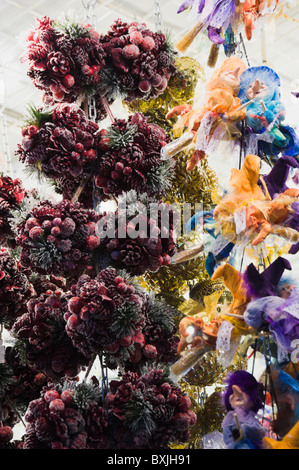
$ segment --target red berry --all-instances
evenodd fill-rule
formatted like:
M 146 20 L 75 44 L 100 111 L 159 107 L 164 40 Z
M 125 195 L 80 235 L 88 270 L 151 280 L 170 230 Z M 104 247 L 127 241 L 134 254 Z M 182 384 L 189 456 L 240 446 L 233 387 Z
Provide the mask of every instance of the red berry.
M 124 167 L 123 163 L 119 162 L 118 161 L 115 165 L 115 170 L 118 172 L 122 172 L 122 171 Z
M 105 397 L 104 402 L 105 400 L 105 406 L 107 406 L 109 408 L 112 404 L 113 406 L 114 398 L 115 400 L 115 396 L 112 392 L 108 393 Z
M 145 51 L 151 51 L 155 46 L 155 42 L 153 38 L 149 36 L 145 36 L 147 37 L 144 37 L 142 42 L 141 45 L 142 49 Z
M 108 138 L 102 138 L 100 141 L 99 146 L 102 151 L 106 151 L 109 147 L 110 139 Z
M 73 76 L 69 74 L 67 76 L 66 74 L 64 78 L 63 79 L 63 84 L 66 88 L 70 88 L 74 86 L 75 82 L 75 80 Z
M 50 231 L 52 227 L 52 222 L 49 220 L 45 220 L 42 224 L 42 228 L 47 231 Z
M 41 238 L 44 233 L 43 229 L 40 227 L 36 227 L 38 226 L 34 227 L 29 231 L 29 237 L 34 240 L 39 240 L 37 239 Z
M 125 167 L 123 170 L 123 174 L 127 176 L 129 176 L 132 172 L 132 168 L 128 167 Z
M 69 300 L 68 305 L 68 309 L 69 309 L 71 313 L 75 314 L 79 314 L 80 311 L 83 305 L 82 301 L 80 297 L 73 297 Z
M 127 284 L 123 283 L 125 282 L 121 282 L 117 284 L 117 290 L 121 293 L 125 293 L 127 290 Z
M 126 347 L 130 346 L 132 343 L 132 338 L 130 337 L 126 337 L 121 339 L 120 340 L 119 342 L 121 346 Z
M 130 39 L 131 43 L 136 44 L 134 45 L 139 45 L 143 41 L 143 37 L 141 33 L 140 32 L 135 30 L 130 33 Z
M 194 426 L 196 424 L 197 420 L 197 416 L 195 412 L 189 409 L 187 412 L 188 415 L 190 420 L 190 426 Z
M 138 363 L 142 358 L 142 352 L 140 348 L 136 348 L 134 352 L 135 353 L 130 353 L 129 361 L 132 363 Z
M 133 60 L 137 58 L 140 54 L 140 51 L 138 46 L 134 44 L 128 45 L 127 45 L 122 49 L 122 53 L 125 58 L 129 60 Z
M 57 217 L 55 218 L 54 218 L 52 223 L 53 223 L 54 226 L 56 226 L 60 227 L 62 223 L 62 222 L 61 218 Z
M 186 413 L 177 413 L 174 417 L 174 422 L 176 427 L 179 431 L 183 431 L 187 430 L 190 425 L 191 419 L 190 419 L 188 414 Z
M 70 316 L 67 321 L 67 327 L 71 329 L 75 329 L 80 323 L 80 320 L 78 316 L 73 314 L 73 315 Z
M 31 137 L 37 133 L 39 129 L 37 126 L 33 125 L 31 125 L 30 127 L 29 125 L 28 132 L 29 136 Z
M 88 307 L 84 306 L 80 311 L 79 316 L 82 321 L 86 321 L 88 319 L 89 315 L 89 311 Z
M 49 407 L 50 411 L 60 412 L 64 411 L 65 407 L 65 406 L 64 402 L 60 399 L 55 399 L 50 402 Z
M 60 235 L 60 228 L 57 226 L 53 226 L 55 227 L 52 227 L 51 231 L 51 235 L 54 237 L 56 237 Z
M 144 356 L 149 359 L 152 359 L 156 357 L 157 355 L 157 350 L 155 346 L 148 344 L 144 347 L 143 352 Z
M 87 238 L 86 243 L 88 251 L 89 250 L 93 250 L 98 247 L 100 243 L 100 239 L 96 236 L 95 235 L 91 235 Z
M 83 144 L 79 142 L 79 144 L 78 142 L 75 146 L 75 151 L 77 152 L 81 152 L 85 149 L 84 148 Z
M 68 389 L 63 391 L 60 397 L 62 401 L 63 401 L 66 406 L 68 406 L 73 402 L 74 392 L 74 391 Z
M 124 282 L 124 281 L 123 277 L 119 276 L 118 275 L 115 279 L 115 283 L 118 284 Z
M 13 437 L 13 433 L 12 429 L 8 426 L 2 426 L 4 427 L 0 427 L 0 444 L 4 444 L 10 442 Z
M 151 85 L 150 81 L 146 80 L 141 80 L 143 81 L 140 81 L 138 86 L 140 91 L 144 93 L 148 93 L 151 89 Z
M 190 409 L 191 405 L 191 401 L 189 397 L 187 396 L 182 396 L 180 399 L 178 409 L 183 412 L 187 412 Z
M 82 73 L 86 75 L 87 75 L 89 74 L 91 69 L 90 68 L 88 64 L 86 64 L 82 66 Z
M 44 397 L 45 401 L 48 403 L 56 399 L 59 399 L 60 395 L 56 390 L 49 390 L 45 392 Z
M 120 178 L 120 174 L 116 171 L 112 171 L 111 174 L 112 179 L 117 180 Z
M 31 217 L 33 218 L 29 218 L 26 222 L 26 229 L 29 230 L 34 227 L 36 226 L 40 226 L 40 224 L 38 220 L 38 219 Z
M 98 73 L 99 69 L 99 67 L 95 65 L 92 65 L 91 68 L 92 69 L 94 73 Z
M 86 154 L 87 160 L 92 161 L 95 159 L 96 155 L 96 153 L 94 149 L 91 149 L 87 151 L 87 156 Z

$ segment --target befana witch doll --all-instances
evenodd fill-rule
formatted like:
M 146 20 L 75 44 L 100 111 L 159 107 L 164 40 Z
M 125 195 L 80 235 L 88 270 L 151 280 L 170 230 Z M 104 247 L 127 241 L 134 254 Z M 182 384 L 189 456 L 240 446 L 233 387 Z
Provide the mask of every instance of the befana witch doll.
M 263 439 L 265 435 L 265 429 L 259 421 L 257 417 L 257 412 L 263 407 L 263 385 L 257 381 L 253 375 L 246 371 L 242 370 L 238 370 L 228 376 L 226 389 L 223 395 L 223 401 L 228 412 L 222 422 L 223 436 L 224 443 L 228 449 L 258 449 L 263 448 Z
M 281 154 L 296 157 L 299 153 L 299 140 L 294 128 L 283 123 L 286 116 L 286 109 L 281 97 L 280 87 L 281 83 L 280 78 L 274 70 L 266 66 L 259 66 L 257 67 L 249 67 L 241 74 L 239 92 L 238 96 L 242 104 L 246 109 L 245 123 L 247 128 L 245 133 L 247 154 L 252 153 L 258 155 L 269 163 L 275 163 Z

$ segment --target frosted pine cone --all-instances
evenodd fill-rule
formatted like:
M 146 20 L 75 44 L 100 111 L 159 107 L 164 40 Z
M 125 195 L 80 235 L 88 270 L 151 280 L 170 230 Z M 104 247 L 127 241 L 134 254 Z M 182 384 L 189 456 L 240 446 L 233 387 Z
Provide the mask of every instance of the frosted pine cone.
M 100 242 L 94 234 L 94 230 L 98 217 L 94 212 L 84 209 L 80 203 L 75 203 L 65 200 L 57 204 L 53 204 L 48 201 L 43 201 L 32 209 L 26 222 L 22 223 L 18 228 L 18 235 L 16 241 L 21 248 L 20 262 L 26 267 L 30 267 L 42 274 L 52 274 L 58 276 L 64 276 L 68 278 L 74 277 L 79 273 L 91 266 L 94 255 L 94 250 Z
M 148 123 L 146 117 L 139 112 L 129 117 L 128 121 L 120 120 L 116 120 L 107 131 L 101 131 L 101 137 L 99 142 L 100 152 L 100 156 L 95 175 L 95 183 L 102 190 L 105 195 L 111 194 L 116 196 L 131 189 L 133 189 L 139 193 L 146 193 L 150 196 L 163 195 L 171 185 L 172 179 L 174 172 L 174 161 L 171 159 L 166 161 L 161 159 L 160 153 L 161 149 L 169 140 L 163 129 L 158 126 Z
M 115 97 L 118 93 L 127 101 L 131 101 L 135 99 L 149 99 L 163 92 L 166 87 L 171 76 L 175 74 L 176 70 L 174 63 L 175 53 L 167 43 L 164 35 L 160 33 L 154 33 L 147 28 L 145 24 L 134 22 L 130 24 L 117 20 L 110 28 L 107 34 L 100 37 L 100 41 L 106 54 L 105 60 L 107 68 L 101 76 L 101 81 L 100 86 L 102 91 L 107 98 Z M 115 76 L 119 76 L 119 80 L 115 80 Z

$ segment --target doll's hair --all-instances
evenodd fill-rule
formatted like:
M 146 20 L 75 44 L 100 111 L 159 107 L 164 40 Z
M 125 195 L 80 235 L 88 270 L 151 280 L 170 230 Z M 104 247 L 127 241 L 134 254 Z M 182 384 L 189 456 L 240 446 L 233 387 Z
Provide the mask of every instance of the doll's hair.
M 279 294 L 281 289 L 285 286 L 288 285 L 294 285 L 297 287 L 299 287 L 298 281 L 293 277 L 291 276 L 283 276 L 280 281 L 277 288 L 277 293 Z
M 280 85 L 280 79 L 276 72 L 270 68 L 266 66 L 261 66 L 257 67 L 251 67 L 245 70 L 241 75 L 240 80 L 239 96 L 241 103 L 248 102 L 247 94 L 247 90 L 250 84 L 257 79 L 261 80 L 269 87 L 273 90 L 273 99 L 280 99 L 280 93 L 279 89 Z
M 232 386 L 235 385 L 239 386 L 241 390 L 249 396 L 253 404 L 251 409 L 256 412 L 263 407 L 263 385 L 257 381 L 253 375 L 246 371 L 242 370 L 239 370 L 228 375 L 228 377 L 226 381 L 227 385 L 226 389 L 222 397 L 227 411 L 234 409 L 230 406 L 229 397 L 233 394 L 233 390 Z

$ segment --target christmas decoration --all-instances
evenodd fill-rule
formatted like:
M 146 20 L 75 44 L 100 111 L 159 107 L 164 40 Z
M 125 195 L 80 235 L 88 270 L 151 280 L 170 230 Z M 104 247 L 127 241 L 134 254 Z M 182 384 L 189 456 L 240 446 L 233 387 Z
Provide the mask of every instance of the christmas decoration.
M 49 111 L 32 108 L 26 124 L 22 129 L 23 139 L 16 152 L 20 160 L 27 168 L 55 181 L 59 191 L 71 198 L 76 195 L 75 189 L 86 183 L 87 179 L 91 177 L 97 156 L 98 139 L 95 135 L 99 125 L 87 119 L 83 110 L 75 104 L 59 103 Z M 71 185 L 72 191 L 68 191 Z
M 99 90 L 108 101 L 114 100 L 119 95 L 128 102 L 137 99 L 149 99 L 159 95 L 166 89 L 169 79 L 176 73 L 175 62 L 175 53 L 169 41 L 163 33 L 154 33 L 143 23 L 134 22 L 130 23 L 117 19 L 111 26 L 108 33 L 100 35 L 100 43 L 105 53 L 105 67 L 100 74 Z
M 90 266 L 94 250 L 99 243 L 98 237 L 94 235 L 95 225 L 98 219 L 95 213 L 87 210 L 79 203 L 73 203 L 67 199 L 59 203 L 53 204 L 49 201 L 42 201 L 32 209 L 28 216 L 27 220 L 20 224 L 16 241 L 21 248 L 21 253 L 20 260 L 23 265 L 33 268 L 41 274 L 48 273 L 70 277 L 74 276 Z
M 99 161 L 96 168 L 95 179 L 96 185 L 107 195 L 117 196 L 132 189 L 139 193 L 146 193 L 150 196 L 164 195 L 170 188 L 172 184 L 173 167 L 175 163 L 172 159 L 162 160 L 160 153 L 162 147 L 166 144 L 169 139 L 164 130 L 155 124 L 148 123 L 146 118 L 140 113 L 136 113 L 127 120 L 118 120 L 114 121 L 109 129 L 100 131 L 101 137 L 99 141 L 99 146 L 101 150 Z
M 24 196 L 24 192 L 23 185 L 20 179 L 13 180 L 11 177 L 2 175 L 0 177 L 0 240 L 2 245 L 5 245 L 5 243 L 12 243 L 13 236 L 13 232 L 10 224 L 10 220 L 11 212 L 18 207 L 22 200 Z
M 14 320 L 24 312 L 24 304 L 34 293 L 34 289 L 28 278 L 21 270 L 18 265 L 16 260 L 12 256 L 7 248 L 1 248 L 0 253 L 0 303 L 1 307 L 0 314 L 0 322 L 5 325 L 9 330 L 12 327 Z
M 186 442 L 190 436 L 190 428 L 196 423 L 196 414 L 190 409 L 191 401 L 187 395 L 182 392 L 180 388 L 171 383 L 162 369 L 154 368 L 140 373 L 127 372 L 122 376 L 120 381 L 110 381 L 110 390 L 105 399 L 105 406 L 108 410 L 110 424 L 113 428 L 113 434 L 110 439 L 109 447 L 114 448 L 141 449 L 165 449 L 173 441 Z
M 28 312 L 23 314 L 14 324 L 13 329 L 13 334 L 20 342 L 24 343 L 23 347 L 25 351 L 27 361 L 31 367 L 43 372 L 53 381 L 57 381 L 62 377 L 75 377 L 80 371 L 82 365 L 86 365 L 87 361 L 74 347 L 65 330 L 65 325 L 64 316 L 67 310 L 69 295 L 64 295 L 58 288 L 54 292 L 50 290 L 36 298 L 32 298 L 27 304 Z
M 124 269 L 131 275 L 141 275 L 148 271 L 156 272 L 163 265 L 169 264 L 171 256 L 175 255 L 176 249 L 175 234 L 176 214 L 170 204 L 148 200 L 145 194 L 138 195 L 134 189 L 119 198 L 119 207 L 122 207 L 112 215 L 103 213 L 100 220 L 101 228 L 98 233 L 100 237 L 99 253 L 103 260 L 108 256 L 106 263 L 111 264 L 117 268 Z M 112 235 L 110 230 L 112 218 L 115 225 Z M 153 210 L 155 218 L 151 215 L 151 209 L 150 204 L 155 204 Z M 108 237 L 109 232 L 112 236 Z
M 107 414 L 101 405 L 99 397 L 99 389 L 95 385 L 82 383 L 77 386 L 72 388 L 62 387 L 58 385 L 44 387 L 40 398 L 30 402 L 25 417 L 27 424 L 24 442 L 21 448 L 26 449 L 100 449 L 106 447 L 105 430 L 107 426 Z
M 28 75 L 36 87 L 44 92 L 44 104 L 51 105 L 57 102 L 74 102 L 82 95 L 90 92 L 99 84 L 99 73 L 105 65 L 105 53 L 99 41 L 99 34 L 89 25 L 79 24 L 70 19 L 66 18 L 64 22 L 57 22 L 47 17 L 43 17 L 38 20 L 38 25 L 36 29 L 31 31 L 27 38 L 28 43 L 26 52 L 21 61 L 29 63 Z

